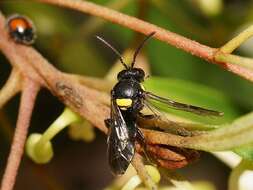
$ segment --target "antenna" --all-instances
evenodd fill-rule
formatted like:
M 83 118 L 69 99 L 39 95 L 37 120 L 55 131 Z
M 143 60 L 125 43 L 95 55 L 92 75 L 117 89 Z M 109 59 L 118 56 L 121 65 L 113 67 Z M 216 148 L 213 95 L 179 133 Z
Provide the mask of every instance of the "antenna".
M 118 56 L 120 61 L 127 70 L 128 68 L 128 67 L 124 61 L 121 55 L 114 47 L 101 37 L 100 36 L 96 36 L 96 38 L 102 42 L 108 47 Z
M 132 69 L 136 61 L 136 58 L 139 52 L 142 48 L 147 40 L 155 34 L 157 32 L 152 32 L 147 36 L 146 37 L 141 43 L 136 50 L 134 54 L 133 59 L 131 66 Z

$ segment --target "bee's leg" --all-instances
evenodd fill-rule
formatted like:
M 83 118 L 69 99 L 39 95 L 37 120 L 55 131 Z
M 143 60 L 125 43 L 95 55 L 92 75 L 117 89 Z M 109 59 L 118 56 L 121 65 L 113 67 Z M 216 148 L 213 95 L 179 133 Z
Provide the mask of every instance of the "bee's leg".
M 136 128 L 137 132 L 136 130 L 136 136 L 138 140 L 141 144 L 142 145 L 146 144 L 144 135 L 143 134 L 139 128 L 137 126 Z
M 104 122 L 107 128 L 110 128 L 112 125 L 112 121 L 113 123 L 112 119 L 108 118 L 110 119 L 105 119 Z

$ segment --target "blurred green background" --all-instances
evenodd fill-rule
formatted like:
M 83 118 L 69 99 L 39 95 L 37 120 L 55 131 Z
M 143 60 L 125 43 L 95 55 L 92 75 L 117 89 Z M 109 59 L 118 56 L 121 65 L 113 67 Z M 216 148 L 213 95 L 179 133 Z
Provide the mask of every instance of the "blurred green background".
M 56 67 L 65 72 L 98 77 L 103 77 L 116 60 L 116 56 L 95 39 L 94 35 L 101 35 L 113 44 L 121 52 L 134 45 L 137 34 L 128 29 L 75 11 L 35 2 L 28 0 L 0 0 L 0 10 L 7 16 L 15 13 L 24 14 L 33 20 L 37 29 L 37 39 L 34 46 L 39 51 Z M 153 39 L 146 44 L 145 52 L 151 67 L 152 75 L 158 76 L 147 80 L 146 88 L 178 100 L 219 110 L 225 112 L 225 117 L 215 121 L 208 119 L 209 123 L 226 123 L 252 110 L 253 84 L 215 65 L 210 64 L 202 60 L 157 40 Z M 122 0 L 95 0 L 91 2 L 111 7 L 127 14 L 137 17 L 212 47 L 220 47 L 244 28 L 253 23 L 253 0 L 247 0 Z M 48 165 L 39 166 L 33 163 L 25 156 L 17 179 L 16 190 L 31 189 L 66 190 L 101 189 L 109 184 L 113 178 L 107 165 L 106 154 L 106 137 L 96 130 L 96 140 L 90 143 L 76 142 L 69 139 L 66 130 L 54 139 L 55 157 Z M 218 189 L 223 190 L 227 188 L 226 184 L 229 171 L 227 167 L 210 155 L 204 153 L 200 162 L 179 171 L 192 180 L 207 180 L 213 183 Z M 30 132 L 43 132 L 57 117 L 62 111 L 64 107 L 60 102 L 47 91 L 43 90 L 38 97 L 32 121 Z M 0 110 L 0 173 L 3 173 L 16 120 L 19 101 L 19 97 L 16 97 L 7 104 L 4 109 Z M 2 86 L 9 75 L 11 68 L 4 56 L 0 54 L 0 82 Z M 253 40 L 249 40 L 234 53 L 245 56 L 252 57 L 253 53 Z M 178 113 L 179 115 L 192 118 L 207 123 L 206 119 L 196 118 L 183 113 Z

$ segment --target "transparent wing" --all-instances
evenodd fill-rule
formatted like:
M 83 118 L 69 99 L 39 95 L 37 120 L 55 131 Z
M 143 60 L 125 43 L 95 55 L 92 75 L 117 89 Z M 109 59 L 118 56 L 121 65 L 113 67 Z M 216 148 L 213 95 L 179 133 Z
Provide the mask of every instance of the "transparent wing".
M 195 114 L 207 116 L 222 116 L 223 114 L 224 113 L 220 112 L 203 108 L 196 106 L 191 105 L 178 102 L 175 101 L 170 99 L 158 96 L 150 92 L 145 92 L 145 96 L 146 100 L 147 101 L 151 104 L 153 103 L 149 100 L 154 100 L 165 104 L 172 108 L 179 110 L 180 110 L 193 113 Z

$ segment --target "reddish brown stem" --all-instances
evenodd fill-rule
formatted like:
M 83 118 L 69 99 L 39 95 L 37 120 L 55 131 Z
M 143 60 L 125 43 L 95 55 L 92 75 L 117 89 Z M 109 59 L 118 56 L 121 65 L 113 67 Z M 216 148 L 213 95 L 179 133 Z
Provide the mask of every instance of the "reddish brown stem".
M 167 30 L 155 25 L 136 18 L 102 6 L 86 1 L 72 0 L 36 0 L 38 1 L 57 5 L 65 7 L 76 10 L 96 16 L 100 17 L 104 19 L 112 22 L 126 27 L 133 30 L 147 35 L 155 30 L 156 34 L 154 38 L 158 39 L 183 50 L 210 62 L 221 66 L 227 70 L 232 72 L 244 78 L 253 82 L 253 72 L 249 70 L 238 65 L 230 64 L 232 63 L 220 62 L 215 59 L 215 54 L 220 51 L 218 49 L 209 47 L 205 45 L 199 43 Z
M 37 82 L 47 88 L 55 95 L 61 99 L 65 104 L 85 118 L 102 131 L 107 132 L 107 129 L 104 124 L 104 117 L 95 117 L 98 113 L 98 109 L 101 115 L 105 115 L 109 116 L 109 110 L 107 106 L 103 105 L 103 103 L 109 104 L 109 95 L 89 88 L 76 82 L 73 78 L 61 72 L 55 68 L 41 55 L 37 51 L 31 47 L 15 44 L 9 37 L 4 27 L 5 20 L 4 16 L 0 14 L 0 48 L 4 54 L 10 62 L 14 68 L 16 68 L 21 72 L 23 76 Z
M 1 190 L 9 190 L 13 189 L 13 188 L 20 163 L 24 150 L 24 146 L 28 130 L 35 101 L 37 94 L 39 90 L 39 85 L 28 79 L 24 82 L 23 92 L 22 93 L 20 105 L 18 118 L 17 122 L 14 136 L 10 152 L 8 159 L 7 164 L 2 181 L 1 188 Z
M 192 54 L 203 58 L 208 60 L 212 60 L 212 55 L 215 49 L 209 47 L 201 44 L 197 42 L 186 38 L 175 33 L 169 31 L 150 23 L 146 22 L 134 17 L 123 14 L 119 12 L 87 1 L 71 0 L 38 0 L 38 1 L 47 3 L 54 4 L 76 10 L 96 16 L 100 17 L 104 19 L 112 22 L 126 27 L 133 30 L 147 35 L 154 31 L 156 32 L 154 38 L 156 38 L 167 43 L 176 47 L 184 50 Z
M 132 163 L 137 172 L 137 173 L 142 180 L 149 189 L 153 190 L 157 190 L 157 186 L 156 185 L 151 178 L 148 173 L 143 162 L 142 157 L 140 154 L 137 153 L 136 152 L 132 161 Z

